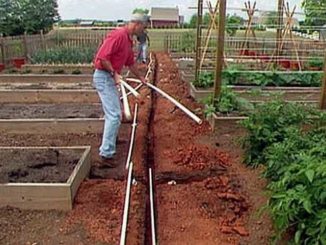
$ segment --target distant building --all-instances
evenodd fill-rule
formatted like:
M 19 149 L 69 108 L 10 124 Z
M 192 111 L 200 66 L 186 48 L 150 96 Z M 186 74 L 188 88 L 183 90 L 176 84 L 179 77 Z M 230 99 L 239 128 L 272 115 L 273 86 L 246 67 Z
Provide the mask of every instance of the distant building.
M 179 27 L 180 25 L 180 20 L 182 20 L 179 15 L 179 11 L 178 7 L 174 8 L 162 8 L 156 7 L 158 8 L 153 7 L 151 10 L 151 15 L 150 19 L 151 25 L 152 28 L 163 27 Z
M 94 25 L 95 21 L 93 20 L 83 20 L 79 21 L 78 25 L 83 27 L 92 26 Z

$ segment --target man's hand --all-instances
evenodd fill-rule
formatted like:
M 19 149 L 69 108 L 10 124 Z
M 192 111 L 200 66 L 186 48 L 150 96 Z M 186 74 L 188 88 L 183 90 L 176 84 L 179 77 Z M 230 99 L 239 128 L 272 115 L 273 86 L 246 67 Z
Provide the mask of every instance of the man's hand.
M 119 85 L 120 83 L 121 77 L 116 71 L 114 74 L 114 79 L 116 84 Z

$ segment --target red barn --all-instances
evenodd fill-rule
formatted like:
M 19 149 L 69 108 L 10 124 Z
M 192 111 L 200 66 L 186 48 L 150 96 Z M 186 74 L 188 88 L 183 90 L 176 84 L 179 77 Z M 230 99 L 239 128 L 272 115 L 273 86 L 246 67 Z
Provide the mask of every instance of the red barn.
M 151 26 L 152 28 L 163 27 L 179 27 L 180 23 L 179 11 L 178 7 L 174 8 L 158 8 L 153 7 L 151 10 L 151 18 L 150 16 Z

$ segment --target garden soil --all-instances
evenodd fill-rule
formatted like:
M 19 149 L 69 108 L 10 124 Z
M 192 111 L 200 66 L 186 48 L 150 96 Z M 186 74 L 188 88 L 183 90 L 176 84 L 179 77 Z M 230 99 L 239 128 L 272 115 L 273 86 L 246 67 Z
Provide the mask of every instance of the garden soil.
M 20 104 L 0 104 L 0 118 L 3 119 L 51 119 L 56 118 L 60 119 L 69 118 L 99 118 L 103 116 L 101 105 L 96 103 L 91 104 L 62 103 L 64 104 L 30 104 L 26 105 Z
M 66 150 L 52 149 L 42 150 L 38 149 L 34 150 L 10 149 L 12 150 L 0 150 L 1 159 L 0 160 L 0 183 L 65 183 L 72 173 L 74 168 L 82 156 L 83 152 L 80 150 Z

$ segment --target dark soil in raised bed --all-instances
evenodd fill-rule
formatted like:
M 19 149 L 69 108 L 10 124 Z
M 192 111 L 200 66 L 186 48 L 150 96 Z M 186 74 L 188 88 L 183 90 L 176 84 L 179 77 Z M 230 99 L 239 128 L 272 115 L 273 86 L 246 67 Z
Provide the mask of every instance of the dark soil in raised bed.
M 101 167 L 101 161 L 98 154 L 102 138 L 102 134 L 92 134 L 88 133 L 82 134 L 67 134 L 63 133 L 58 135 L 34 134 L 19 135 L 13 134 L 2 134 L 0 137 L 0 146 L 70 146 L 80 146 L 87 145 L 91 146 L 91 172 L 90 174 L 91 178 L 101 179 L 105 178 L 124 179 L 124 168 L 128 150 L 129 144 L 128 138 L 130 134 L 130 125 L 123 124 L 119 134 L 119 138 L 124 142 L 117 144 L 117 159 L 119 159 L 119 168 L 116 169 L 104 168 Z
M 0 153 L 1 157 L 0 162 L 0 183 L 62 183 L 66 182 L 72 173 L 74 168 L 78 162 L 82 155 L 82 150 L 70 150 L 48 149 L 44 150 L 36 149 L 7 149 L 9 150 L 0 149 Z
M 101 118 L 103 115 L 102 109 L 100 104 L 86 104 L 68 103 L 63 104 L 30 104 L 26 105 L 18 104 L 0 104 L 0 119 L 50 119 L 55 118 L 59 119 L 76 118 Z
M 41 90 L 62 89 L 92 89 L 93 87 L 91 82 L 75 83 L 52 83 L 54 82 L 48 83 L 44 82 L 41 82 L 37 83 L 0 83 L 0 89 L 15 90 Z

